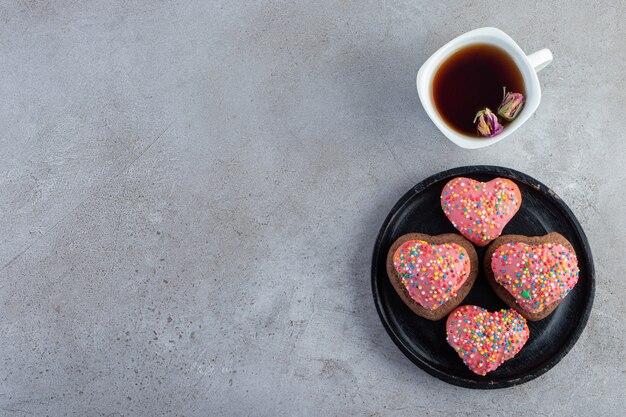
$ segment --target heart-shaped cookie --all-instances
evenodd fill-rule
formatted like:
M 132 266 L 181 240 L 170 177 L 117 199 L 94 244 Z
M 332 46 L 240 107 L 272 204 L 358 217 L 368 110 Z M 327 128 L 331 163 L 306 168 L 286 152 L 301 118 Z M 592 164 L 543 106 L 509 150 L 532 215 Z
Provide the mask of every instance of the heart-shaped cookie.
M 521 204 L 521 194 L 517 185 L 508 179 L 496 178 L 488 182 L 482 182 L 462 177 L 457 177 L 448 182 L 444 187 L 441 194 L 441 205 L 444 213 L 461 234 L 478 246 L 484 246 L 499 236 L 506 225 L 519 209 Z
M 514 357 L 528 340 L 529 330 L 525 319 L 515 310 L 501 310 L 497 312 L 490 312 L 480 307 L 469 305 L 465 305 L 454 310 L 449 316 L 446 324 L 447 340 L 450 345 L 457 353 L 469 369 L 476 374 L 483 376 L 496 369 L 504 362 Z
M 530 321 L 537 321 L 551 314 L 578 282 L 579 272 L 576 254 L 570 242 L 558 233 L 551 233 L 544 236 L 532 237 L 517 235 L 504 235 L 494 241 L 487 249 L 484 260 L 484 268 L 487 279 L 494 290 L 505 303 L 518 311 Z
M 400 237 L 390 247 L 387 258 L 387 273 L 394 288 L 408 307 L 418 315 L 431 320 L 440 320 L 461 303 L 473 285 L 478 271 L 478 261 L 476 253 L 471 243 L 459 235 L 450 233 L 434 236 L 418 233 L 410 233 Z

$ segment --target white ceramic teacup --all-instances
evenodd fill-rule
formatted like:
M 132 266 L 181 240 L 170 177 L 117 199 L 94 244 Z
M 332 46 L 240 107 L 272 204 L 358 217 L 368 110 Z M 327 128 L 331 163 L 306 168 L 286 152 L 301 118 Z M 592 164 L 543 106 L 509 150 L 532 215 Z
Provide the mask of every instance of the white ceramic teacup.
M 485 147 L 500 141 L 515 131 L 536 111 L 541 99 L 541 90 L 538 78 L 537 72 L 549 65 L 553 58 L 549 49 L 543 49 L 527 56 L 512 38 L 497 28 L 487 27 L 474 30 L 459 36 L 446 44 L 433 54 L 420 68 L 417 75 L 417 89 L 422 105 L 430 118 L 446 137 L 459 146 L 470 149 L 475 149 Z M 433 102 L 432 83 L 435 74 L 440 65 L 451 55 L 463 47 L 478 43 L 495 45 L 508 53 L 517 65 L 524 79 L 526 94 L 526 101 L 522 110 L 515 120 L 506 126 L 503 132 L 496 136 L 488 138 L 473 137 L 459 133 L 447 125 L 438 112 Z

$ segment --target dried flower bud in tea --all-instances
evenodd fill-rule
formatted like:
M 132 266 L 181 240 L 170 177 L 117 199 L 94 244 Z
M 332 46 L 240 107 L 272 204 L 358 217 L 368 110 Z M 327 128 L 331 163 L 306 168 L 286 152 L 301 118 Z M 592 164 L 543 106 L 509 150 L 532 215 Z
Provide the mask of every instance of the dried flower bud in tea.
M 488 107 L 476 113 L 474 120 L 474 123 L 478 123 L 476 127 L 479 134 L 485 137 L 492 137 L 502 132 L 503 131 L 503 127 L 499 122 L 496 114 L 492 112 Z
M 514 120 L 520 112 L 523 106 L 525 101 L 524 96 L 520 93 L 510 92 L 506 93 L 506 88 L 504 88 L 505 94 L 503 100 L 498 109 L 498 114 L 502 117 L 508 121 Z

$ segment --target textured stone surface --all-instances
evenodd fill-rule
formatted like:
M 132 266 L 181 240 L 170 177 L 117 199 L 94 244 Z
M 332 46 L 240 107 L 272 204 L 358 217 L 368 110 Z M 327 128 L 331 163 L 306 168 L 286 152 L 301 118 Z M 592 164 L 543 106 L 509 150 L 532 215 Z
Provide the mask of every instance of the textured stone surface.
M 109 2 L 53 1 L 4 1 L 0 7 L 0 231 L 0 415 L 147 416 L 265 415 L 446 416 L 485 415 L 622 415 L 626 384 L 624 276 L 623 256 L 626 251 L 625 140 L 626 76 L 626 12 L 623 2 L 577 1 L 566 2 L 408 1 L 170 1 L 114 0 Z M 378 228 L 395 201 L 412 185 L 437 171 L 466 164 L 497 164 L 521 170 L 548 184 L 570 205 L 588 233 L 597 267 L 597 296 L 589 325 L 572 351 L 549 373 L 520 387 L 492 392 L 471 391 L 444 384 L 413 366 L 389 340 L 375 312 L 369 286 L 370 255 Z M 417 69 L 432 52 L 458 34 L 482 26 L 497 26 L 509 33 L 528 52 L 549 46 L 556 60 L 539 75 L 544 94 L 539 110 L 524 127 L 498 145 L 471 153 L 454 146 L 439 133 L 421 108 L 413 83 Z

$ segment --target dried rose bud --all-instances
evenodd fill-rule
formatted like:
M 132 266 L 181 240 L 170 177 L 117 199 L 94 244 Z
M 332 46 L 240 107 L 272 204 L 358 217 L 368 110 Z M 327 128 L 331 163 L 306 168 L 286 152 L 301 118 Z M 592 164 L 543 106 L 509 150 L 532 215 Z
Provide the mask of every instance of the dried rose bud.
M 485 109 L 478 111 L 473 121 L 475 124 L 478 120 L 477 129 L 478 133 L 483 136 L 488 137 L 492 137 L 499 134 L 503 131 L 503 126 L 499 122 L 496 114 L 493 113 L 489 108 L 485 108 Z
M 524 96 L 520 93 L 511 93 L 513 92 L 506 93 L 506 87 L 504 90 L 505 94 L 502 102 L 498 109 L 498 114 L 508 121 L 511 121 L 515 119 L 521 110 L 523 106 L 525 101 Z

